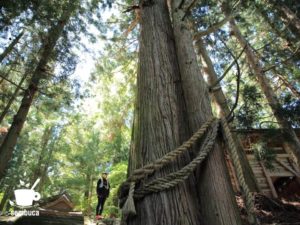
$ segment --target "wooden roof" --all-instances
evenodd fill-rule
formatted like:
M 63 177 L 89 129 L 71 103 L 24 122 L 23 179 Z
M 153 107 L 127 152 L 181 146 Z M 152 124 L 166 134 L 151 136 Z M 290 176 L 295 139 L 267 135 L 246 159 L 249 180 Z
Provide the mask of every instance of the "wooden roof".
M 74 205 L 70 197 L 66 192 L 63 192 L 57 195 L 53 196 L 52 196 L 44 200 L 41 204 L 41 208 L 46 209 L 55 210 L 64 212 L 68 212 L 73 211 Z

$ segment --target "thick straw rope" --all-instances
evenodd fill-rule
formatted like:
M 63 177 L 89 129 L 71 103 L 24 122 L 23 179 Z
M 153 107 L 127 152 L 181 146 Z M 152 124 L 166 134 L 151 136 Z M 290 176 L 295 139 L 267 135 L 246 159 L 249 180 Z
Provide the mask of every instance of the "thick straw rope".
M 130 188 L 126 202 L 123 206 L 122 211 L 124 216 L 135 215 L 134 198 L 143 198 L 144 196 L 154 192 L 159 192 L 173 187 L 187 179 L 191 173 L 198 165 L 202 163 L 212 148 L 217 134 L 219 124 L 219 120 L 213 118 L 204 124 L 189 140 L 179 147 L 171 152 L 167 153 L 163 158 L 157 160 L 153 163 L 149 164 L 144 167 L 140 169 L 135 170 L 131 176 L 122 184 L 124 185 L 130 181 Z M 174 161 L 177 157 L 181 155 L 189 149 L 197 140 L 201 138 L 210 125 L 213 125 L 211 130 L 206 137 L 204 141 L 201 149 L 198 154 L 196 158 L 187 165 L 178 171 L 170 174 L 162 178 L 158 178 L 151 182 L 143 186 L 137 190 L 134 190 L 135 182 L 144 178 L 148 175 L 160 169 L 164 166 Z
M 206 137 L 201 149 L 198 154 L 196 158 L 194 159 L 187 165 L 178 171 L 172 173 L 167 175 L 167 176 L 161 178 L 157 178 L 151 182 L 146 184 L 141 188 L 136 190 L 134 194 L 134 198 L 143 198 L 144 196 L 154 192 L 158 192 L 166 190 L 176 186 L 178 184 L 186 180 L 189 176 L 196 168 L 198 166 L 202 163 L 212 149 L 216 139 L 219 122 L 217 120 L 213 125 L 212 129 Z
M 190 149 L 190 148 L 195 142 L 201 138 L 211 124 L 216 120 L 215 118 L 211 118 L 211 119 L 201 126 L 201 127 L 190 139 L 174 150 L 168 153 L 161 158 L 156 160 L 155 162 L 148 164 L 145 166 L 141 168 L 134 170 L 132 174 L 127 180 L 126 182 L 128 183 L 135 182 L 142 179 L 165 166 L 170 163 L 175 161 L 174 160 L 185 152 Z
M 156 192 L 160 192 L 174 187 L 188 178 L 192 171 L 194 171 L 196 167 L 202 163 L 212 149 L 215 142 L 220 121 L 212 118 L 203 125 L 191 138 L 178 148 L 168 153 L 164 156 L 153 163 L 147 165 L 142 168 L 135 170 L 123 185 L 130 183 L 130 187 L 127 199 L 122 209 L 123 215 L 126 216 L 136 214 L 134 203 L 134 199 L 138 199 L 142 198 L 146 195 Z M 135 182 L 136 182 L 144 178 L 168 164 L 175 161 L 176 158 L 188 150 L 197 140 L 201 138 L 210 126 L 212 126 L 212 128 L 207 135 L 196 158 L 194 159 L 187 165 L 178 171 L 171 173 L 164 177 L 156 179 L 135 190 Z M 227 140 L 228 148 L 236 170 L 238 179 L 244 193 L 249 222 L 251 223 L 255 223 L 254 208 L 254 199 L 246 182 L 242 171 L 241 162 L 239 161 L 238 152 L 226 119 L 223 116 L 221 123 L 225 139 Z
M 251 192 L 246 182 L 244 177 L 242 168 L 241 163 L 238 156 L 238 151 L 230 130 L 229 126 L 225 117 L 222 117 L 221 120 L 222 127 L 225 139 L 226 139 L 228 146 L 229 152 L 233 162 L 237 175 L 238 180 L 242 188 L 245 200 L 245 203 L 248 214 L 248 219 L 250 223 L 255 223 L 254 208 L 254 197 Z

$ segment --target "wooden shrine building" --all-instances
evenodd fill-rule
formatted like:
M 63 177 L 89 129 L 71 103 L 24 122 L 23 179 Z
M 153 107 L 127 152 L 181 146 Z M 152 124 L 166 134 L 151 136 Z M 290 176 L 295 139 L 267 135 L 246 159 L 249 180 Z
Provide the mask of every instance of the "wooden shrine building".
M 234 130 L 239 136 L 242 143 L 251 167 L 257 182 L 260 193 L 264 194 L 269 197 L 290 199 L 291 200 L 300 200 L 300 171 L 293 161 L 291 157 L 284 148 L 282 144 L 283 140 L 282 134 L 280 130 L 262 129 L 251 129 L 249 130 Z M 264 143 L 263 148 L 267 148 L 269 152 L 273 155 L 272 160 L 268 161 L 268 165 L 262 160 L 258 160 L 257 154 L 255 154 L 257 145 Z M 234 172 L 232 163 L 228 156 L 226 159 L 233 185 L 234 191 L 240 191 L 235 172 Z M 295 129 L 298 138 L 300 138 L 300 129 Z

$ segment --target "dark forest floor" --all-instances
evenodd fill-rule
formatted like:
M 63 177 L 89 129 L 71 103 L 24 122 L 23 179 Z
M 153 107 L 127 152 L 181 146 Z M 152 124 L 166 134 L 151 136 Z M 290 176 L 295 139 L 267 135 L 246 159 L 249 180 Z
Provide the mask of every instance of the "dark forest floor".
M 258 193 L 255 197 L 255 214 L 259 224 L 264 225 L 270 224 L 275 225 L 300 225 L 300 201 L 287 201 L 276 199 L 269 198 Z M 239 195 L 236 198 L 244 221 L 246 221 L 246 215 L 246 211 L 244 206 L 243 201 Z M 249 223 L 245 222 L 245 225 Z

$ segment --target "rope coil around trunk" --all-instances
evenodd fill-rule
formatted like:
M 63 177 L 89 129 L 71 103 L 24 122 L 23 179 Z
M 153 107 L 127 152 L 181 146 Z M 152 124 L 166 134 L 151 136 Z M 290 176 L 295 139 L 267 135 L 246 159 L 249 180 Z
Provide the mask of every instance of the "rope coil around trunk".
M 166 176 L 161 178 L 157 178 L 154 180 L 144 185 L 140 188 L 134 191 L 134 198 L 139 199 L 139 198 L 143 198 L 144 196 L 154 192 L 158 192 L 166 190 L 176 186 L 178 184 L 186 180 L 189 176 L 196 168 L 198 166 L 202 163 L 212 149 L 216 139 L 219 123 L 218 121 L 215 121 L 212 126 L 212 128 L 205 139 L 201 149 L 198 154 L 196 158 L 195 158 L 188 164 L 178 171 L 171 173 Z
M 217 118 L 212 118 L 205 123 L 201 126 L 201 127 L 190 139 L 174 150 L 168 153 L 161 158 L 157 159 L 155 162 L 147 164 L 147 165 L 141 168 L 134 170 L 132 174 L 127 178 L 126 182 L 129 183 L 138 181 L 142 179 L 160 169 L 172 162 L 178 157 L 188 150 L 189 150 L 192 145 L 203 136 L 206 131 L 216 119 Z
M 224 138 L 227 142 L 228 148 L 236 170 L 238 179 L 244 193 L 249 222 L 252 224 L 255 223 L 254 208 L 254 201 L 253 196 L 245 180 L 240 161 L 239 162 L 238 152 L 229 127 L 226 118 L 222 117 L 220 121 L 213 118 L 208 121 L 187 141 L 182 145 L 154 162 L 134 171 L 132 175 L 120 187 L 130 183 L 130 187 L 126 201 L 122 209 L 123 214 L 125 217 L 129 215 L 135 215 L 136 213 L 134 202 L 134 199 L 140 199 L 149 194 L 163 191 L 169 189 L 186 180 L 189 176 L 196 168 L 199 165 L 205 160 L 214 145 L 220 123 L 223 131 Z M 143 185 L 135 190 L 135 183 L 174 161 L 179 156 L 185 152 L 199 139 L 200 139 L 211 125 L 211 128 L 204 140 L 201 148 L 196 157 L 188 164 L 178 171 L 169 174 L 164 177 L 156 179 Z
M 168 153 L 164 156 L 153 163 L 149 164 L 142 168 L 135 170 L 131 176 L 121 186 L 120 191 L 123 186 L 130 184 L 130 189 L 125 203 L 122 209 L 124 215 L 135 215 L 135 208 L 133 199 L 139 199 L 144 197 L 144 196 L 154 192 L 159 192 L 173 187 L 187 179 L 193 170 L 200 164 L 201 164 L 208 154 L 213 147 L 217 133 L 219 124 L 219 120 L 212 118 L 205 123 L 191 138 L 179 147 L 172 151 Z M 163 167 L 172 162 L 178 157 L 188 150 L 195 142 L 201 138 L 210 126 L 212 126 L 212 128 L 208 133 L 196 158 L 187 165 L 178 171 L 172 173 L 162 178 L 158 178 L 153 181 L 149 183 L 144 185 L 136 190 L 134 190 L 136 182 L 144 178 Z

